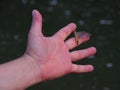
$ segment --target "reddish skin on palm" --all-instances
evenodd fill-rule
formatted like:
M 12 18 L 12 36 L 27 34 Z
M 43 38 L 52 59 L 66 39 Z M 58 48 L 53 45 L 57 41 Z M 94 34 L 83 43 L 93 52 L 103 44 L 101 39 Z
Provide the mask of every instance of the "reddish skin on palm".
M 32 14 L 33 14 L 33 19 L 31 28 L 29 33 L 27 51 L 26 49 L 25 56 L 26 56 L 32 59 L 33 59 L 34 63 L 35 61 L 37 65 L 35 66 L 39 69 L 36 69 L 37 76 L 38 82 L 40 77 L 41 78 L 43 82 L 43 80 L 49 80 L 60 77 L 66 74 L 71 73 L 77 73 L 90 72 L 94 69 L 92 65 L 78 65 L 71 63 L 74 61 L 76 61 L 84 58 L 94 54 L 96 53 L 96 49 L 93 47 L 88 48 L 86 49 L 75 51 L 70 52 L 69 50 L 70 50 L 77 46 L 76 41 L 75 43 L 75 38 L 72 38 L 66 41 L 65 42 L 66 37 L 72 33 L 76 28 L 76 25 L 73 23 L 69 24 L 63 28 L 51 37 L 47 37 L 43 36 L 42 31 L 42 17 L 40 13 L 36 10 L 34 10 Z M 89 40 L 89 36 L 84 38 L 79 39 L 79 45 L 84 42 L 88 40 Z

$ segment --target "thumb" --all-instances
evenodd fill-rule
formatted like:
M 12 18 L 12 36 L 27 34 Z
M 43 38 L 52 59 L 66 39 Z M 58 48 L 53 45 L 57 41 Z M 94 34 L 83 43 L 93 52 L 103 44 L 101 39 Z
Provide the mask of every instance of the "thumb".
M 32 13 L 32 17 L 33 17 L 32 21 L 31 30 L 29 30 L 33 33 L 31 34 L 42 34 L 42 16 L 37 10 L 33 10 Z

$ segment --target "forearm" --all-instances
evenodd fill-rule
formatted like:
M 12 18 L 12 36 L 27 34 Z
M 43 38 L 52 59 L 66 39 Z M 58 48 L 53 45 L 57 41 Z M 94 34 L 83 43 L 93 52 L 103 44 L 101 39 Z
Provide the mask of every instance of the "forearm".
M 28 87 L 36 83 L 41 81 L 41 79 L 39 78 L 38 80 L 39 75 L 38 73 L 40 70 L 38 70 L 39 69 L 34 61 L 35 60 L 31 60 L 33 59 L 26 56 L 23 56 L 19 58 L 10 62 L 3 64 L 0 65 L 0 89 L 3 90 L 23 90 Z M 37 70 L 39 71 L 37 73 Z

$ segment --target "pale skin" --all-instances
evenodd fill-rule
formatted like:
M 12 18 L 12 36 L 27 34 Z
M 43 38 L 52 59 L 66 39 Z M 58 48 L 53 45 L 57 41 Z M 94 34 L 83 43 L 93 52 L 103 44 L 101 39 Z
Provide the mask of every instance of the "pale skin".
M 28 37 L 28 42 L 26 50 L 24 54 L 24 55 L 17 59 L 13 60 L 10 62 L 3 64 L 0 65 L 0 89 L 3 90 L 23 90 L 26 88 L 39 82 L 42 82 L 46 80 L 50 80 L 61 77 L 62 76 L 71 73 L 81 73 L 90 72 L 94 70 L 94 69 L 93 65 L 77 65 L 72 63 L 75 61 L 80 60 L 96 53 L 96 49 L 95 47 L 91 47 L 84 49 L 70 52 L 70 50 L 83 43 L 89 40 L 90 38 L 91 37 L 87 36 L 83 38 L 79 38 L 78 43 L 78 45 L 76 42 L 74 37 L 67 40 L 65 40 L 70 34 L 76 30 L 76 25 L 73 23 L 71 23 L 67 25 L 61 29 L 51 37 L 45 37 L 42 33 L 42 17 L 40 13 L 36 10 L 33 10 L 32 14 L 33 18 L 31 28 Z

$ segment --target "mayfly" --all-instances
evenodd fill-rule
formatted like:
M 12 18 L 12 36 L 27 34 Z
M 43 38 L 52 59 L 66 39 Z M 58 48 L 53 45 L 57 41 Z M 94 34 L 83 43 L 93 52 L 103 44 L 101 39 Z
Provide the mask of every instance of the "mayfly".
M 77 31 L 74 31 L 74 35 L 76 44 L 78 45 L 79 41 L 78 40 L 78 35 Z
M 83 39 L 81 38 L 87 38 L 91 36 L 92 35 L 84 31 L 79 31 L 81 32 L 74 31 L 74 35 L 76 44 L 78 45 L 79 43 L 79 38 Z

